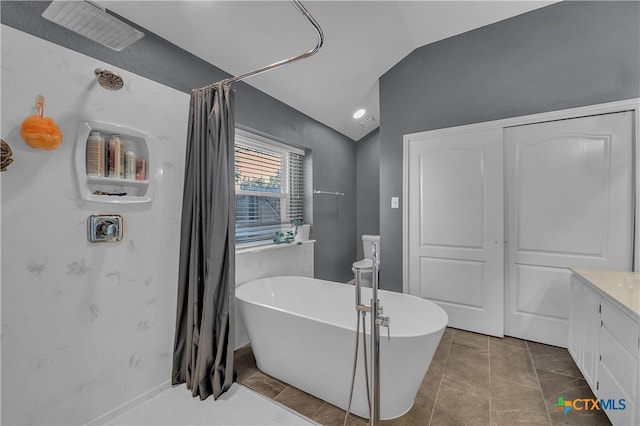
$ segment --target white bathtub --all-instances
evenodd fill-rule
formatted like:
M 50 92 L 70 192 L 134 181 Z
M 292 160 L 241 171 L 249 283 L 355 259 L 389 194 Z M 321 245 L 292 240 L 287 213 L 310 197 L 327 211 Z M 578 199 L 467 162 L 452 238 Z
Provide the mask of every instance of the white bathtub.
M 268 374 L 344 409 L 347 407 L 353 363 L 356 322 L 355 297 L 354 286 L 304 277 L 287 276 L 260 279 L 240 285 L 236 288 L 236 297 L 241 314 L 246 326 L 258 368 Z M 381 327 L 380 353 L 381 375 L 380 413 L 383 420 L 401 416 L 411 408 L 415 397 L 441 338 L 448 320 L 447 314 L 438 306 L 421 298 L 393 292 L 379 291 L 379 298 L 384 309 L 384 315 L 390 317 L 391 340 L 387 340 L 387 328 Z M 360 352 L 351 413 L 369 418 L 362 359 Z M 369 305 L 371 289 L 362 288 L 362 301 Z M 367 330 L 368 361 L 370 359 L 370 334 Z M 369 330 L 370 317 L 368 313 L 365 327 Z M 362 351 L 362 341 L 360 335 L 360 351 Z

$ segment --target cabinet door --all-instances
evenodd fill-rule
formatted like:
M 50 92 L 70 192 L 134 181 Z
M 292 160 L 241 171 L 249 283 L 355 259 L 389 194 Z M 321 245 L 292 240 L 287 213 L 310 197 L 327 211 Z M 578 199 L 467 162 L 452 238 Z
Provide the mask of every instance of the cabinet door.
M 583 314 L 584 328 L 583 332 L 582 357 L 582 371 L 586 380 L 592 388 L 596 382 L 596 375 L 599 357 L 599 340 L 600 318 L 599 308 L 601 297 L 586 285 L 582 287 Z
M 637 409 L 640 398 L 638 378 L 640 367 L 639 354 L 639 340 L 640 326 L 637 321 L 628 316 L 607 300 L 603 299 L 602 304 L 601 323 L 599 343 L 600 353 L 600 360 L 598 368 L 599 398 L 625 398 L 628 406 L 622 414 L 615 410 L 607 413 L 614 424 L 621 418 L 620 424 L 638 424 L 638 416 Z M 625 412 L 631 409 L 631 413 Z
M 606 364 L 600 362 L 599 371 L 599 379 L 597 388 L 595 392 L 596 397 L 607 404 L 608 408 L 607 410 L 601 401 L 601 407 L 605 412 L 611 421 L 613 425 L 631 425 L 636 424 L 637 406 L 632 396 L 623 388 L 609 369 Z
M 580 369 L 582 370 L 582 360 L 583 352 L 582 347 L 583 343 L 584 323 L 583 316 L 582 293 L 582 289 L 583 285 L 579 278 L 574 275 L 571 279 L 570 298 L 569 344 L 568 349 L 574 360 Z

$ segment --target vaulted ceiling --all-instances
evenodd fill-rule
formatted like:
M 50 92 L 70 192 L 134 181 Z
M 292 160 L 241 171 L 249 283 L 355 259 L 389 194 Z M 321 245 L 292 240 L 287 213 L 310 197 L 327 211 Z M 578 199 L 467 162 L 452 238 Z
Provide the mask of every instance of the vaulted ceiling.
M 244 80 L 251 85 L 349 137 L 358 140 L 377 127 L 380 118 L 378 78 L 416 48 L 550 4 L 555 1 L 302 1 L 305 6 L 322 27 L 325 37 L 325 46 L 314 57 Z M 316 43 L 315 31 L 288 1 L 104 1 L 98 3 L 233 75 L 238 75 L 311 49 Z M 367 109 L 364 117 L 357 120 L 351 116 L 359 108 Z

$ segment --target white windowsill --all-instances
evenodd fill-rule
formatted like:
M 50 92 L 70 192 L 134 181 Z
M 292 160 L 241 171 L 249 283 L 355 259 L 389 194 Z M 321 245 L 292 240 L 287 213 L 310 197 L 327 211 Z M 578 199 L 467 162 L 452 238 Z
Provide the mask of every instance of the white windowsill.
M 241 247 L 236 249 L 236 254 L 253 253 L 271 250 L 277 249 L 294 247 L 299 245 L 303 245 L 311 243 L 315 243 L 316 240 L 311 239 L 306 241 L 298 243 L 298 242 L 287 243 L 275 244 L 274 243 L 258 245 Z

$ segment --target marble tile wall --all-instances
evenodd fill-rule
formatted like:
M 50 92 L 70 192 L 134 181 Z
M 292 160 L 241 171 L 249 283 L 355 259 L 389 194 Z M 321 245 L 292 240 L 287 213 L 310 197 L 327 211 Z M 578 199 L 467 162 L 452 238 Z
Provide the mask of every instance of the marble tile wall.
M 175 90 L 3 25 L 2 30 L 2 138 L 12 147 L 14 163 L 1 176 L 2 227 L 2 424 L 82 424 L 170 380 L 175 312 L 179 227 L 189 95 Z M 150 160 L 161 167 L 152 204 L 126 206 L 83 201 L 79 198 L 74 161 L 77 135 L 80 121 L 105 121 L 137 129 L 151 135 Z M 45 116 L 54 118 L 64 135 L 62 146 L 52 151 L 33 150 L 23 142 L 19 132 L 22 120 L 32 114 L 37 94 L 45 96 Z M 124 236 L 122 242 L 97 244 L 87 242 L 87 217 L 92 214 L 120 213 L 124 218 Z M 95 84 L 95 68 L 110 68 L 124 77 L 124 89 L 110 93 Z
M 6 26 L 2 25 L 2 138 L 12 147 L 14 163 L 0 175 L 2 255 L 1 289 L 2 309 L 2 424 L 84 424 L 167 384 L 170 377 L 176 302 L 181 205 L 189 95 Z M 140 130 L 151 135 L 150 160 L 159 165 L 153 203 L 127 206 L 83 201 L 79 195 L 74 159 L 79 125 L 85 121 L 103 121 Z M 314 275 L 314 242 L 304 245 L 241 253 L 237 257 L 237 283 L 272 275 Z M 22 141 L 19 128 L 23 119 L 32 114 L 37 93 L 45 97 L 45 116 L 54 118 L 64 136 L 62 145 L 54 151 L 33 150 Z M 124 239 L 118 243 L 88 243 L 86 226 L 88 215 L 116 213 L 124 217 Z M 107 68 L 124 76 L 124 89 L 110 93 L 95 84 L 94 69 Z M 249 342 L 238 314 L 238 346 Z

